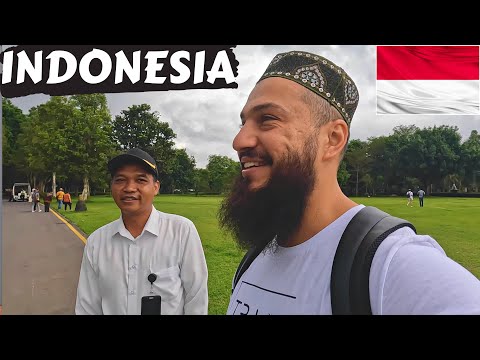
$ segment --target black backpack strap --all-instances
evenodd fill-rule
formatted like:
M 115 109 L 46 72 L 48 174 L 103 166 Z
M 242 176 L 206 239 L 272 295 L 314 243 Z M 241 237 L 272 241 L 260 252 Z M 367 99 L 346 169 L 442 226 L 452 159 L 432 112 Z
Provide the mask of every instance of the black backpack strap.
M 260 253 L 263 249 L 262 248 L 252 247 L 254 248 L 250 248 L 244 256 L 237 269 L 234 278 L 232 289 L 232 294 L 239 280 L 245 271 L 246 271 L 253 261 Z
M 346 228 L 338 245 L 333 263 L 331 278 L 331 294 L 332 314 L 371 314 L 371 309 L 369 289 L 369 277 L 371 264 L 377 248 L 386 237 L 395 231 L 406 226 L 411 228 L 416 232 L 415 227 L 406 220 L 394 217 L 374 207 L 365 207 L 354 216 Z

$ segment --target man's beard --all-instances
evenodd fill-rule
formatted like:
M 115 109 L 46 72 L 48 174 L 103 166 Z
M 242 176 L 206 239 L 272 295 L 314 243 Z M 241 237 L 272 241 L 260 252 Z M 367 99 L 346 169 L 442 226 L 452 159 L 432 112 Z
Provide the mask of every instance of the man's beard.
M 273 168 L 271 178 L 266 185 L 259 189 L 253 191 L 248 189 L 249 181 L 243 178 L 241 174 L 236 178 L 230 193 L 222 202 L 219 212 L 219 220 L 221 228 L 231 233 L 235 241 L 244 249 L 253 247 L 270 248 L 277 244 L 284 245 L 298 228 L 302 219 L 307 201 L 315 185 L 315 174 L 314 165 L 317 149 L 316 139 L 312 137 L 307 143 L 302 156 L 297 152 L 291 152 L 281 160 L 276 162 Z

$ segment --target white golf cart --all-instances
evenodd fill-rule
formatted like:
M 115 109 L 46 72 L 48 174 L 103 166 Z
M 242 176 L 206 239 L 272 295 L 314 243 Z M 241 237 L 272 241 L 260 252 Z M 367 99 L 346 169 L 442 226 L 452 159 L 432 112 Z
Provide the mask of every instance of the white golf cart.
M 31 193 L 31 187 L 29 183 L 15 183 L 13 186 L 12 190 L 13 196 L 13 201 L 28 201 L 29 197 Z

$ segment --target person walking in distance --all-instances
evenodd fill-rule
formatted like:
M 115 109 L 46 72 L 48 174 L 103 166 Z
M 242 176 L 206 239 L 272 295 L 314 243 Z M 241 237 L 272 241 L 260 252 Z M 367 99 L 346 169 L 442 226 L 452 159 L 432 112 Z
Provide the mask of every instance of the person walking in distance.
M 413 193 L 410 188 L 407 193 L 406 193 L 408 201 L 407 199 L 407 206 L 413 207 Z
M 44 202 L 45 212 L 49 212 L 51 202 L 53 198 L 53 193 L 49 191 L 45 197 Z
M 35 212 L 38 207 L 38 212 L 39 212 L 43 211 L 40 208 L 40 194 L 38 189 L 34 188 L 32 191 L 32 212 Z
M 422 191 L 424 190 L 420 188 L 418 192 L 417 193 L 419 200 L 420 207 L 423 207 L 424 205 L 424 201 L 425 191 Z
M 59 211 L 62 207 L 64 194 L 63 188 L 60 188 L 56 195 L 57 202 L 58 206 L 57 208 Z
M 67 206 L 69 206 L 70 211 L 72 207 L 72 201 L 70 193 L 68 191 L 64 194 L 63 198 L 63 202 L 65 207 L 65 211 L 67 210 Z

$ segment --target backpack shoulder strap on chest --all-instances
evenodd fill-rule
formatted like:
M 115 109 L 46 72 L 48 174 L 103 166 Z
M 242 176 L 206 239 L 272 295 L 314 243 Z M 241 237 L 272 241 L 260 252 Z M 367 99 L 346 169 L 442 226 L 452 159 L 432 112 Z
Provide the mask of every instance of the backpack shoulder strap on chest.
M 365 207 L 354 216 L 346 228 L 338 245 L 333 263 L 331 278 L 331 294 L 332 314 L 371 314 L 371 309 L 369 289 L 369 277 L 371 264 L 375 253 L 380 244 L 388 235 L 401 228 L 407 226 L 416 231 L 415 227 L 408 221 L 390 215 L 374 207 Z
M 232 294 L 240 278 L 243 274 L 248 268 L 254 260 L 260 253 L 260 252 L 264 249 L 256 247 L 252 247 L 254 248 L 250 248 L 244 256 L 237 269 L 234 278 L 232 289 Z

